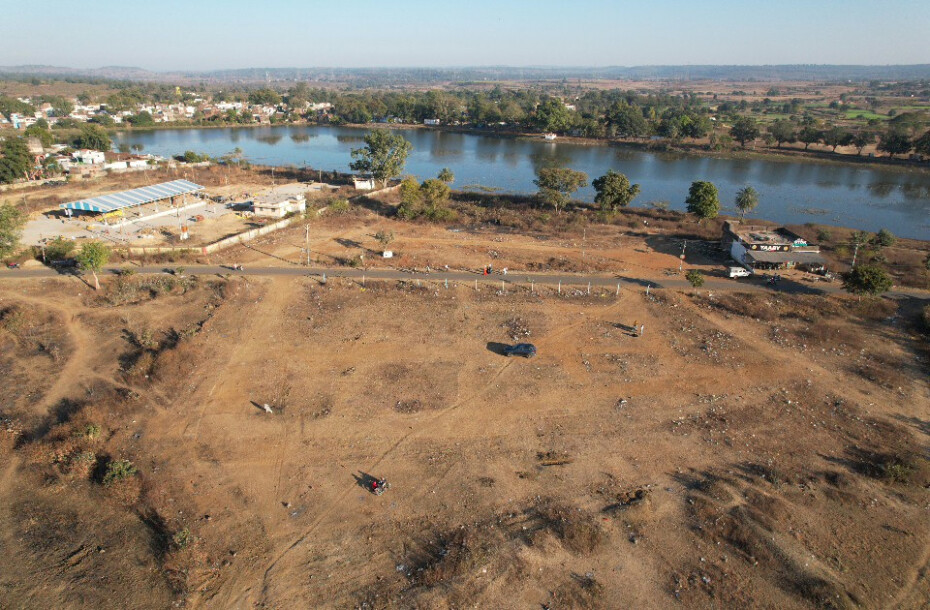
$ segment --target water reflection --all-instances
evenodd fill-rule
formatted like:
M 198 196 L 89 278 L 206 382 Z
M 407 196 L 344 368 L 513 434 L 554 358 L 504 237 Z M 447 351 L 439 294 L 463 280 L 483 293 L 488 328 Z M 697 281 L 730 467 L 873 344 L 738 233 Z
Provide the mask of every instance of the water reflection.
M 643 190 L 635 203 L 645 206 L 650 201 L 669 201 L 672 208 L 681 210 L 691 181 L 710 180 L 718 186 L 723 204 L 729 208 L 738 189 L 750 183 L 760 192 L 760 204 L 755 216 L 785 223 L 822 222 L 859 223 L 858 227 L 874 231 L 883 226 L 902 236 L 929 237 L 927 225 L 930 214 L 930 173 L 898 172 L 878 166 L 853 166 L 778 159 L 731 159 L 664 152 L 648 152 L 625 146 L 586 146 L 562 141 L 548 142 L 539 139 L 494 137 L 410 129 L 397 131 L 413 143 L 414 149 L 405 171 L 422 178 L 435 176 L 442 167 L 450 167 L 456 174 L 458 184 L 480 184 L 510 192 L 535 192 L 534 179 L 541 167 L 563 166 L 587 173 L 591 180 L 611 169 L 624 173 Z M 190 149 L 219 157 L 240 146 L 246 159 L 264 163 L 295 163 L 329 171 L 347 171 L 351 149 L 360 147 L 366 130 L 336 127 L 291 127 L 284 126 L 198 130 L 170 130 L 115 132 L 116 144 L 142 144 L 147 152 L 170 157 Z M 578 198 L 591 201 L 595 193 L 590 186 L 577 192 Z

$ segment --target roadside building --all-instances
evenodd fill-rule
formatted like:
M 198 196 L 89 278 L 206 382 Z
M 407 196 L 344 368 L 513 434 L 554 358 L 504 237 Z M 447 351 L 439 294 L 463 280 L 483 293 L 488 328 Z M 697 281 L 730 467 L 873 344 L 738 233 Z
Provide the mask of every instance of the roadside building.
M 299 213 L 306 210 L 306 199 L 302 196 L 291 196 L 284 194 L 279 194 L 271 193 L 269 194 L 256 197 L 253 201 L 253 213 L 257 216 L 278 218 L 282 218 L 290 213 Z
M 376 187 L 375 180 L 372 178 L 363 178 L 355 177 L 353 180 L 354 189 L 359 190 L 374 190 Z
M 791 269 L 797 267 L 810 270 L 823 268 L 826 261 L 821 255 L 819 246 L 808 243 L 805 239 L 783 227 L 779 228 L 757 225 L 744 225 L 737 221 L 729 220 L 723 224 L 722 246 L 728 250 L 733 260 L 753 270 L 780 269 Z

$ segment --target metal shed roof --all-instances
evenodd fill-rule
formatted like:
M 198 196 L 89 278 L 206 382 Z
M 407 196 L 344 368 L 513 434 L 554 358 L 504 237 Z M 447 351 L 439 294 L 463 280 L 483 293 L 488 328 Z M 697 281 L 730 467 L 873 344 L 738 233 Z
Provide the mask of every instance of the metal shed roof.
M 176 180 L 102 196 L 60 204 L 60 208 L 102 213 L 109 212 L 120 209 L 137 206 L 172 197 L 203 190 L 203 186 L 184 180 Z
M 746 258 L 757 262 L 778 263 L 785 263 L 789 262 L 801 264 L 822 264 L 826 262 L 824 258 L 817 252 L 793 251 L 780 251 L 771 252 L 763 251 L 747 250 L 746 254 Z

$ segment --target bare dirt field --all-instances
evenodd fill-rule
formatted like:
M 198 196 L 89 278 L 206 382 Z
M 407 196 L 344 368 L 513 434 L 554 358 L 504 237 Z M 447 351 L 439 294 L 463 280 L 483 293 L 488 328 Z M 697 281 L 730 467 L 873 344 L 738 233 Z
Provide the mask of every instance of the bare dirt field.
M 76 279 L 5 282 L 0 300 L 0 419 L 0 599 L 4 608 L 450 608 L 924 608 L 930 600 L 927 443 L 930 421 L 927 338 L 916 328 L 914 303 L 817 296 L 628 290 L 558 295 L 550 288 L 507 292 L 430 283 L 330 281 L 324 285 L 310 278 L 245 279 L 127 276 L 109 279 L 99 295 Z M 533 341 L 540 353 L 535 359 L 507 359 L 501 348 L 518 341 Z M 371 477 L 387 477 L 392 488 L 379 498 L 364 489 Z

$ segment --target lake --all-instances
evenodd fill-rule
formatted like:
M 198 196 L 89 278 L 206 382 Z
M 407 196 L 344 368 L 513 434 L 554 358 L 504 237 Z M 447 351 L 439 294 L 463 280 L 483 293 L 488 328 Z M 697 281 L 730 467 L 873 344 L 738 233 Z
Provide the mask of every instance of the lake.
M 667 202 L 671 209 L 682 210 L 691 181 L 708 180 L 717 185 L 725 212 L 732 213 L 734 196 L 739 188 L 750 184 L 760 192 L 760 205 L 752 215 L 785 224 L 810 222 L 853 227 L 873 231 L 885 227 L 900 236 L 930 240 L 930 172 L 892 170 L 878 166 L 852 166 L 779 159 L 731 159 L 673 153 L 652 152 L 620 147 L 455 133 L 418 129 L 397 130 L 414 145 L 405 170 L 421 179 L 435 176 L 443 166 L 455 172 L 457 189 L 488 187 L 509 193 L 532 193 L 537 169 L 557 164 L 587 173 L 592 180 L 611 169 L 625 174 L 643 189 L 632 205 L 645 207 L 652 202 Z M 316 169 L 349 171 L 350 149 L 361 147 L 365 129 L 338 127 L 280 126 L 214 129 L 189 129 L 119 132 L 114 136 L 117 144 L 141 144 L 146 152 L 170 157 L 188 150 L 219 157 L 241 147 L 247 159 L 257 164 L 310 166 Z M 589 187 L 578 192 L 575 198 L 593 202 L 594 190 Z

